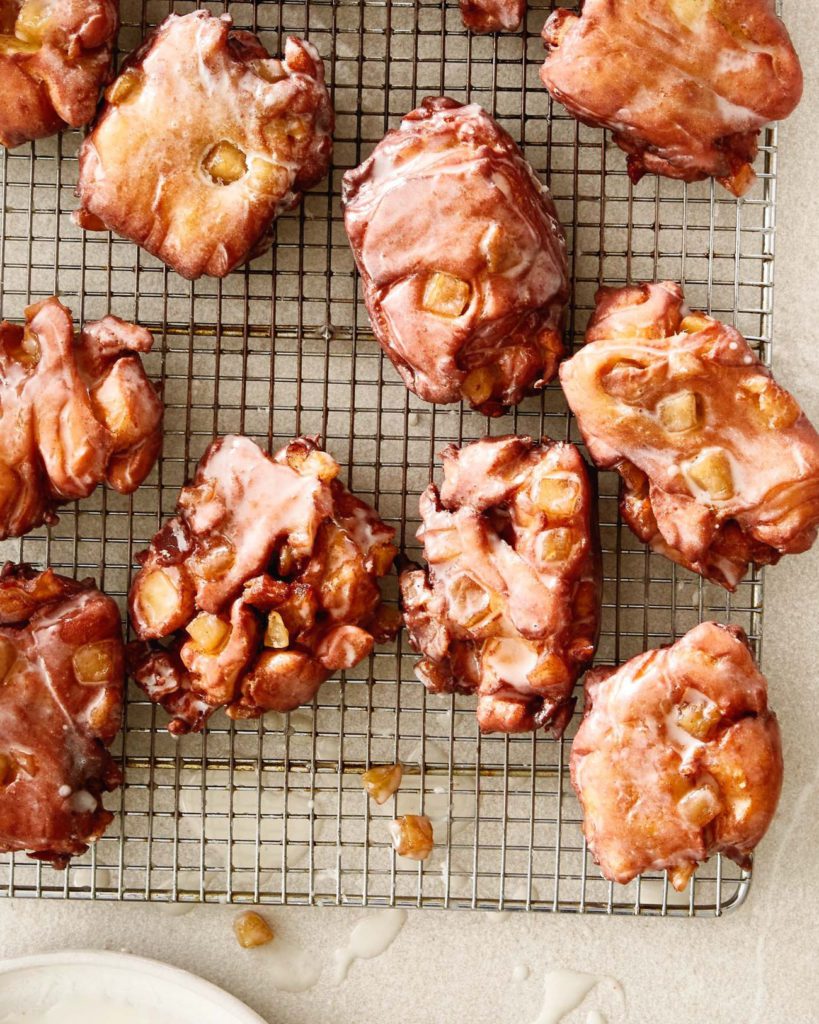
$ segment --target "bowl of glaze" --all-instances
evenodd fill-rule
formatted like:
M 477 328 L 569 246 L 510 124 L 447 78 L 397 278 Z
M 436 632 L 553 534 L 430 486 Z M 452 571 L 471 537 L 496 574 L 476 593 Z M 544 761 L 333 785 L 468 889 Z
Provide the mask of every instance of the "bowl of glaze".
M 211 983 L 180 969 L 148 959 L 121 953 L 82 950 L 58 952 L 0 961 L 0 1024 L 265 1024 L 264 1020 L 239 1001 Z

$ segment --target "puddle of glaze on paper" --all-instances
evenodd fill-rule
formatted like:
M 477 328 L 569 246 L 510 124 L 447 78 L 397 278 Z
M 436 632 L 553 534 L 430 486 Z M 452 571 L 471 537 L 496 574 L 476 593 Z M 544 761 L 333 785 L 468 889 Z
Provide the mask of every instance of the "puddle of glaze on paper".
M 333 983 L 337 985 L 342 983 L 346 978 L 350 968 L 356 959 L 372 959 L 384 953 L 400 932 L 407 919 L 407 912 L 402 909 L 386 909 L 368 915 L 357 922 L 352 931 L 345 947 L 336 950 Z
M 254 962 L 258 959 L 258 969 L 278 990 L 293 993 L 304 992 L 314 987 L 319 979 L 322 969 L 315 956 L 283 940 L 277 936 L 273 942 L 254 951 Z
M 599 976 L 561 968 L 547 971 L 544 981 L 544 995 L 542 1008 L 540 1014 L 532 1024 L 559 1024 L 565 1016 L 580 1005 L 588 994 L 603 979 Z

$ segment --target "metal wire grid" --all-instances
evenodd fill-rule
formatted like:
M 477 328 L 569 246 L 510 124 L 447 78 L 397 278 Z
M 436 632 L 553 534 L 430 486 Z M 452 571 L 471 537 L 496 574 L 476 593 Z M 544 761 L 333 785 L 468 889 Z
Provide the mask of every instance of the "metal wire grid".
M 463 31 L 456 4 L 417 0 L 272 2 L 226 4 L 238 26 L 254 29 L 273 53 L 289 32 L 310 37 L 324 57 L 338 118 L 332 174 L 280 223 L 274 251 L 225 279 L 187 283 L 125 240 L 80 232 L 70 223 L 79 135 L 71 132 L 3 155 L 0 242 L 2 316 L 19 319 L 28 302 L 57 292 L 82 320 L 113 312 L 151 327 L 157 342 L 147 367 L 162 382 L 167 407 L 164 454 L 148 481 L 130 499 L 102 489 L 63 513 L 58 525 L 2 547 L 1 554 L 81 576 L 91 574 L 124 606 L 134 556 L 173 509 L 179 488 L 214 434 L 239 430 L 272 447 L 301 432 L 322 433 L 354 492 L 375 503 L 413 555 L 419 494 L 436 470 L 436 454 L 446 443 L 512 431 L 578 439 L 558 386 L 493 422 L 460 407 L 430 407 L 409 394 L 375 343 L 360 299 L 339 205 L 340 178 L 427 93 L 479 101 L 511 132 L 551 189 L 568 234 L 574 299 L 569 327 L 572 340 L 581 337 L 598 284 L 667 277 L 684 281 L 689 302 L 735 324 L 770 360 L 776 147 L 775 129 L 766 131 L 759 163 L 761 183 L 740 203 L 708 182 L 691 186 L 649 178 L 632 188 L 621 155 L 601 132 L 580 126 L 550 101 L 536 74 L 543 55 L 538 34 L 551 4 L 531 2 L 525 33 L 473 38 Z M 716 857 L 681 897 L 658 875 L 618 888 L 603 881 L 585 849 L 566 768 L 573 727 L 560 743 L 541 735 L 480 737 L 470 698 L 428 696 L 412 675 L 413 653 L 403 637 L 354 670 L 323 686 L 313 706 L 254 722 L 231 723 L 218 713 L 206 734 L 174 740 L 164 731 L 165 717 L 132 686 L 116 754 L 124 766 L 125 786 L 106 800 L 118 818 L 96 846 L 62 873 L 18 856 L 0 864 L 0 885 L 7 896 L 414 905 L 673 915 L 719 914 L 744 900 L 751 875 Z M 763 579 L 755 574 L 731 596 L 650 553 L 619 523 L 614 476 L 599 480 L 605 578 L 604 615 L 598 662 L 618 661 L 679 636 L 705 617 L 743 625 L 760 652 Z M 394 858 L 386 822 L 397 813 L 421 811 L 435 822 L 436 851 L 423 867 Z M 182 13 L 194 5 L 124 0 L 120 50 L 127 53 L 172 8 Z M 377 809 L 364 798 L 358 774 L 366 766 L 401 759 L 407 772 L 396 799 Z

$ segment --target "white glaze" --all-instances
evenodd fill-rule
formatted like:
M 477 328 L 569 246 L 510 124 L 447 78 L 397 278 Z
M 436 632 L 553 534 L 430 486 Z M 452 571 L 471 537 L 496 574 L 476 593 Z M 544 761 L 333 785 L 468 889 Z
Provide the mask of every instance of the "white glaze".
M 564 968 L 548 970 L 545 976 L 543 1004 L 539 1015 L 531 1024 L 560 1024 L 564 1017 L 579 1006 L 591 990 L 601 981 L 601 977 Z
M 350 968 L 357 959 L 372 959 L 383 954 L 396 938 L 406 922 L 407 914 L 404 909 L 385 909 L 368 915 L 357 922 L 351 932 L 346 946 L 335 951 L 335 967 L 333 979 L 334 984 L 341 984 L 346 978 Z

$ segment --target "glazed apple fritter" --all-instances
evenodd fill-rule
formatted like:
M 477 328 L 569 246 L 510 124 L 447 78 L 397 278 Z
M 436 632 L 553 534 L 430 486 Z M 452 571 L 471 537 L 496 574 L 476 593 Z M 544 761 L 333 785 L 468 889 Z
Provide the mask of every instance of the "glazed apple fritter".
M 481 731 L 520 732 L 548 725 L 559 736 L 570 719 L 574 705 L 571 694 L 577 678 L 594 654 L 599 626 L 601 577 L 594 488 L 575 446 L 546 440 L 538 444 L 528 437 L 508 436 L 483 439 L 459 449 L 452 445 L 443 452 L 444 480 L 440 490 L 433 484 L 422 494 L 420 530 L 427 570 L 414 567 L 403 571 L 400 582 L 405 621 L 414 647 L 423 654 L 415 672 L 430 692 L 476 693 L 477 715 Z
M 787 117 L 797 105 L 802 95 L 802 75 L 799 61 L 783 23 L 776 16 L 773 0 L 585 0 L 580 16 L 560 8 L 548 18 L 542 33 L 549 52 L 540 74 L 551 95 L 584 123 L 611 129 L 614 142 L 628 154 L 628 173 L 635 183 L 647 172 L 691 182 L 713 177 L 735 195 L 743 195 L 756 180 L 752 165 L 757 153 L 759 132 L 767 123 Z
M 667 282 L 599 290 L 596 310 L 586 334 L 587 344 L 561 367 L 561 382 L 591 457 L 600 468 L 616 468 L 622 477 L 621 510 L 624 518 L 642 541 L 676 562 L 733 591 L 751 564 L 774 564 L 783 554 L 803 552 L 814 542 L 819 526 L 819 436 L 792 395 L 779 386 L 736 330 L 704 314 L 688 312 L 678 285 Z
M 380 142 L 369 159 L 343 177 L 343 200 L 346 228 L 363 283 L 365 301 L 375 335 L 408 387 L 426 401 L 446 404 L 464 399 L 484 414 L 496 416 L 553 377 L 563 349 L 562 326 L 569 291 L 565 241 L 552 200 L 509 135 L 477 104 L 463 106 L 448 98 L 427 99 Z
M 254 34 L 233 29 L 231 18 L 198 10 L 184 16 L 170 15 L 132 56 L 107 91 L 105 104 L 80 153 L 77 222 L 86 229 L 110 229 L 136 242 L 187 279 L 207 275 L 221 277 L 271 246 L 274 218 L 299 203 L 301 193 L 326 175 L 332 146 L 333 113 L 318 52 L 308 43 L 288 37 L 283 60 L 272 58 Z
M 87 325 L 75 336 L 71 312 L 54 297 L 25 309 L 26 325 L 0 322 L 0 538 L 19 536 L 42 524 L 56 522 L 55 510 L 64 503 L 88 496 L 103 479 L 122 494 L 132 493 L 149 474 L 161 447 L 163 406 L 156 389 L 146 376 L 139 355 L 149 351 L 154 341 L 149 331 L 111 316 Z
M 51 569 L 39 573 L 25 565 L 6 565 L 0 572 L 0 851 L 28 851 L 31 856 L 64 868 L 72 856 L 83 853 L 104 831 L 114 816 L 103 807 L 101 795 L 120 784 L 120 771 L 108 751 L 120 725 L 124 682 L 124 659 L 120 616 L 116 603 L 98 590 L 91 579 L 81 582 L 56 575 Z
M 348 492 L 337 478 L 340 466 L 311 439 L 300 437 L 270 458 L 249 438 L 231 435 L 213 442 L 202 458 L 193 482 L 182 489 L 175 517 L 155 536 L 132 585 L 129 602 L 132 624 L 141 641 L 130 648 L 131 664 L 138 684 L 171 714 L 170 732 L 199 731 L 213 710 L 224 705 L 230 718 L 256 718 L 268 710 L 288 711 L 312 700 L 321 684 L 335 671 L 356 665 L 379 643 L 395 635 L 401 623 L 397 611 L 382 604 L 378 580 L 389 572 L 396 554 L 393 529 L 380 520 L 374 510 Z
M 112 0 L 0 0 L 0 144 L 12 148 L 25 142 L 51 135 L 67 127 L 81 127 L 93 117 L 102 87 L 111 77 L 112 52 L 118 26 L 118 8 Z
M 625 884 L 642 872 L 667 869 L 674 888 L 683 890 L 698 864 L 720 851 L 744 867 L 750 866 L 751 854 L 771 823 L 781 790 L 783 767 L 778 723 L 767 704 L 767 684 L 756 665 L 745 635 L 740 628 L 708 622 L 698 625 L 672 646 L 639 655 L 618 668 L 595 668 L 586 675 L 586 710 L 571 750 L 571 778 L 584 812 L 584 832 L 593 856 L 607 879 Z

